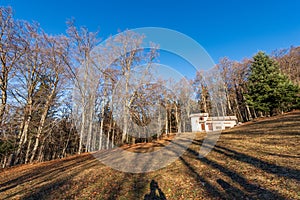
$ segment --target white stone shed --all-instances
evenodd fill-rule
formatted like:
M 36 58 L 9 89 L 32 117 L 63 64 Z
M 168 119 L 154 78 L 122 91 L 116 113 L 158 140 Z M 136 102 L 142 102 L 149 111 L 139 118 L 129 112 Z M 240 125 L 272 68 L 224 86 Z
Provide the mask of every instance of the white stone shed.
M 237 123 L 238 121 L 236 116 L 213 117 L 209 117 L 209 114 L 207 113 L 195 113 L 190 115 L 191 121 L 192 131 L 195 132 L 214 131 L 219 130 L 223 130 L 234 127 Z

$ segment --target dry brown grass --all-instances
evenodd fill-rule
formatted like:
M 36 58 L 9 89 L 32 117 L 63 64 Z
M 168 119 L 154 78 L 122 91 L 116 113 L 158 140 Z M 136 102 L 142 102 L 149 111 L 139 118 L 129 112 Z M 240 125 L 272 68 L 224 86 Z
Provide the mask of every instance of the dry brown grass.
M 155 140 L 150 143 L 139 143 L 128 145 L 127 144 L 122 146 L 121 148 L 128 151 L 132 152 L 141 153 L 145 153 L 152 152 L 158 150 L 162 147 L 166 146 L 171 143 L 169 142 L 176 136 L 174 134 L 167 136 L 163 136 L 163 137 L 157 140 Z
M 150 181 L 155 180 L 167 199 L 300 199 L 300 149 L 299 145 L 300 139 L 300 110 L 277 117 L 261 119 L 256 122 L 251 122 L 223 132 L 217 144 L 207 157 L 199 159 L 197 154 L 205 134 L 198 133 L 193 143 L 185 154 L 172 164 L 155 172 L 140 174 L 123 173 L 112 169 L 100 163 L 90 154 L 83 154 L 59 160 L 29 165 L 22 165 L 0 171 L 0 199 L 131 199 L 143 199 L 150 191 Z M 160 141 L 152 145 L 144 144 L 127 147 L 133 151 L 147 152 L 168 144 L 168 141 Z

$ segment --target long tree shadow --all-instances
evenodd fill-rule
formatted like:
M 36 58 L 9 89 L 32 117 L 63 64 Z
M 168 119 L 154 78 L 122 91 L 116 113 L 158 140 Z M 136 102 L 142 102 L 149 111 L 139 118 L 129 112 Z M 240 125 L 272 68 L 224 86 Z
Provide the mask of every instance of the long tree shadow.
M 53 198 L 50 194 L 55 190 L 64 190 L 60 187 L 65 186 L 69 187 L 71 185 L 72 179 L 72 178 L 81 173 L 82 173 L 83 169 L 86 170 L 97 166 L 100 164 L 95 160 L 91 160 L 90 162 L 86 162 L 79 165 L 78 166 L 79 168 L 70 169 L 68 174 L 65 174 L 63 170 L 58 174 L 52 175 L 46 179 L 40 180 L 40 182 L 36 182 L 34 187 L 26 189 L 30 190 L 30 194 L 29 191 L 18 191 L 7 196 L 7 199 L 14 198 L 21 195 L 26 195 L 21 199 L 53 199 Z M 79 187 L 84 188 L 82 187 L 87 187 L 83 184 L 77 187 Z M 42 186 L 38 186 L 38 185 L 42 183 Z M 65 191 L 60 191 L 63 192 Z
M 135 174 L 132 176 L 132 180 L 131 189 L 133 192 L 134 190 L 132 199 L 143 199 L 143 194 L 145 193 L 146 187 L 148 183 L 148 180 L 144 177 L 146 177 L 146 174 L 142 173 L 139 174 Z
M 153 200 L 166 200 L 165 194 L 163 192 L 158 186 L 158 182 L 152 179 L 150 183 L 149 188 L 150 186 L 150 193 L 143 196 L 143 194 L 145 194 L 146 185 L 148 185 L 149 184 L 149 180 L 144 177 L 146 177 L 146 173 L 141 173 L 137 174 L 134 174 L 133 176 L 132 189 L 134 192 L 132 199 L 136 199 Z M 153 164 L 153 161 L 154 157 L 150 157 L 148 161 L 143 164 L 143 169 L 149 169 L 148 166 L 149 165 Z M 158 144 L 154 143 L 154 147 L 164 147 L 168 144 Z M 148 151 L 147 149 L 146 152 L 151 152 L 155 151 L 155 148 L 150 147 Z M 140 160 L 136 159 L 135 162 L 140 162 Z
M 300 170 L 294 169 L 289 168 L 270 163 L 246 154 L 218 145 L 215 145 L 212 151 L 214 151 L 242 162 L 250 164 L 265 171 L 269 173 L 272 173 L 276 175 L 293 179 L 300 181 Z M 273 155 L 292 158 L 299 158 L 299 156 L 284 155 L 268 153 L 268 154 Z M 204 140 L 195 140 L 194 139 L 193 144 L 198 145 L 202 145 L 203 141 Z M 187 150 L 191 151 L 190 149 Z
M 292 169 L 285 167 L 279 166 L 275 164 L 272 164 L 254 157 L 229 149 L 228 148 L 217 145 L 214 146 L 216 147 L 212 150 L 217 152 L 237 160 L 246 163 L 250 164 L 265 171 L 269 173 L 272 173 L 276 175 L 293 179 L 300 181 L 300 170 Z
M 300 121 L 300 111 L 293 111 L 295 112 L 288 113 L 284 115 L 279 115 L 275 118 L 264 118 L 264 120 L 260 121 L 255 121 L 254 119 L 255 124 L 269 124 L 285 122 L 289 122 L 293 121 L 298 122 Z
M 183 157 L 179 157 L 179 158 L 182 162 L 189 170 L 192 174 L 192 175 L 199 184 L 200 185 L 202 185 L 211 196 L 215 199 L 224 199 L 224 194 L 220 191 L 214 186 L 207 181 L 204 177 L 200 176 L 197 172 L 193 167 L 193 166 L 188 163 Z
M 193 165 L 188 162 L 184 157 L 179 155 L 179 158 L 182 163 L 186 166 L 189 171 L 189 173 L 194 179 L 197 183 L 198 183 L 199 187 L 203 187 L 208 192 L 209 196 L 216 200 L 221 200 L 226 199 L 225 197 L 226 195 L 215 186 L 210 183 L 207 179 L 199 174 L 193 166 Z M 184 146 L 183 145 L 173 141 L 174 140 L 170 140 L 170 142 L 181 147 L 186 149 L 187 148 L 187 150 L 189 153 L 191 149 L 190 149 Z M 200 141 L 195 141 L 195 139 L 192 143 L 199 145 L 200 143 L 201 145 L 202 141 L 201 139 L 201 144 Z M 172 149 L 170 148 L 168 149 L 172 151 Z M 245 193 L 244 196 L 246 196 Z M 188 156 L 190 156 L 189 154 Z M 194 157 L 193 155 L 192 157 Z
M 226 198 L 229 199 L 240 199 L 242 197 L 248 196 L 247 197 L 246 199 L 250 199 L 248 200 L 254 199 L 250 196 L 245 194 L 244 192 L 237 188 L 231 185 L 227 182 L 222 179 L 217 179 L 216 181 L 223 189 L 226 193 Z
M 123 188 L 125 183 L 128 182 L 131 177 L 131 174 L 127 173 L 124 173 L 123 175 L 123 179 L 121 181 L 117 180 L 113 180 L 118 182 L 115 185 L 114 183 L 114 187 L 111 186 L 108 191 L 105 192 L 110 195 L 108 197 L 108 198 L 106 199 L 111 200 L 117 199 L 121 194 L 122 188 Z M 112 185 L 111 182 L 110 185 Z
M 10 189 L 27 182 L 32 181 L 39 178 L 44 176 L 49 175 L 55 176 L 56 174 L 61 173 L 75 167 L 81 167 L 81 165 L 85 165 L 87 161 L 91 161 L 95 160 L 90 154 L 79 157 L 76 157 L 64 160 L 61 160 L 47 164 L 44 166 L 39 166 L 38 169 L 33 168 L 29 170 L 24 174 L 8 181 L 0 184 L 0 192 L 3 192 Z M 61 163 L 66 162 L 63 164 Z
M 254 184 L 250 183 L 247 179 L 235 172 L 205 157 L 201 158 L 199 156 L 198 152 L 190 148 L 187 148 L 187 156 L 191 157 L 204 163 L 220 171 L 225 174 L 235 182 L 237 183 L 244 188 L 247 193 L 242 193 L 243 198 L 254 199 L 274 199 L 283 200 L 286 199 L 275 191 L 271 191 L 263 188 L 256 184 Z M 197 179 L 204 181 L 205 183 L 209 183 L 199 175 L 188 162 L 185 161 L 183 157 L 180 157 L 180 160 L 199 178 Z M 223 197 L 222 193 L 218 192 L 218 190 L 213 186 L 209 184 L 206 187 L 207 191 L 209 191 L 215 197 Z M 172 143 L 179 145 L 181 145 L 176 143 L 173 140 Z
M 120 198 L 120 197 L 128 199 L 141 199 L 143 198 L 144 190 L 147 184 L 148 180 L 145 179 L 145 174 L 134 174 L 130 173 L 118 172 L 123 174 L 123 178 L 120 180 L 113 180 L 114 183 L 115 181 L 114 187 L 109 187 L 111 188 L 105 192 L 109 195 L 107 199 L 112 200 Z
M 143 199 L 143 197 L 146 191 L 146 189 L 148 182 L 149 182 L 145 173 L 135 173 L 115 171 L 115 173 L 118 173 L 124 177 L 121 179 L 112 179 L 110 183 L 110 187 L 106 188 L 105 190 L 105 194 L 109 194 L 109 196 L 104 198 L 103 197 L 100 199 L 105 199 L 112 200 L 121 198 L 122 199 Z M 137 163 L 141 161 L 137 159 L 134 159 L 130 162 Z M 146 163 L 144 163 L 144 167 L 148 165 L 151 160 L 150 160 Z M 144 168 L 147 169 L 146 167 Z
M 289 155 L 283 154 L 273 153 L 262 151 L 260 151 L 264 154 L 267 154 L 271 156 L 274 156 L 288 158 L 300 158 L 300 154 L 299 156 L 295 155 Z
M 300 129 L 299 131 L 300 123 L 300 111 L 296 111 L 283 116 L 280 116 L 276 118 L 264 118 L 263 120 L 259 121 L 252 121 L 255 123 L 252 123 L 245 125 L 248 131 L 244 132 L 240 131 L 244 128 L 244 126 L 240 126 L 235 129 L 231 130 L 228 132 L 226 131 L 221 134 L 231 134 L 235 133 L 249 135 L 260 135 L 262 132 L 262 128 L 266 130 L 277 130 L 281 129 L 288 128 L 284 133 L 275 131 L 272 135 L 284 134 L 285 135 L 300 135 Z M 289 123 L 288 125 L 285 123 Z
M 245 194 L 244 198 L 245 197 L 250 197 L 247 195 L 249 195 L 254 199 L 273 199 L 284 200 L 285 198 L 276 192 L 261 188 L 259 185 L 250 183 L 247 179 L 235 172 L 211 160 L 205 157 L 204 158 L 200 158 L 198 152 L 195 151 L 189 148 L 188 151 L 190 156 L 194 156 L 194 158 L 212 167 L 221 171 L 221 172 L 225 174 L 229 177 L 235 182 L 242 186 L 248 194 Z

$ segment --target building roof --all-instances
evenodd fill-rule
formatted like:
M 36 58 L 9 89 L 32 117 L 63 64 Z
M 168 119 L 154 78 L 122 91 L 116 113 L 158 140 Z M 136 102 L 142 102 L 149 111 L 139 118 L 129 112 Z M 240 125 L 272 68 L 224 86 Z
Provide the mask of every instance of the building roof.
M 194 113 L 189 115 L 191 116 L 189 117 L 202 117 L 206 116 L 206 117 L 210 114 L 206 113 Z
M 207 117 L 207 120 L 204 121 L 233 121 L 233 120 L 237 121 L 237 117 L 235 116 L 226 116 L 214 117 L 208 117 L 210 114 L 206 113 L 194 113 L 190 115 L 190 118 L 195 117 Z
M 237 120 L 237 117 L 235 116 L 225 116 L 223 117 L 208 117 L 207 121 L 232 121 Z

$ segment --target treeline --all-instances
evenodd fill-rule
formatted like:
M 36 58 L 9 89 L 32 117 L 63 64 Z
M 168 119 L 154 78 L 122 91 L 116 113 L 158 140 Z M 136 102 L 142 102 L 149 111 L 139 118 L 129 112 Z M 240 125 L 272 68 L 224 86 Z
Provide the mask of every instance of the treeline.
M 34 162 L 38 162 L 65 157 L 73 154 L 111 148 L 126 143 L 147 142 L 166 134 L 191 131 L 189 115 L 194 112 L 208 112 L 213 116 L 236 115 L 240 121 L 248 121 L 256 117 L 273 115 L 300 107 L 299 93 L 300 77 L 300 48 L 292 48 L 274 52 L 274 56 L 269 56 L 261 52 L 252 58 L 239 62 L 223 58 L 209 73 L 199 71 L 194 80 L 165 80 L 157 75 L 154 63 L 159 56 L 157 46 L 153 44 L 151 50 L 141 48 L 145 36 L 128 31 L 108 39 L 104 44 L 99 46 L 99 37 L 97 32 L 90 32 L 84 27 L 76 27 L 73 21 L 68 21 L 66 35 L 48 35 L 35 23 L 13 19 L 12 8 L 0 7 L 0 52 L 1 62 L 0 85 L 1 93 L 0 116 L 0 157 L 2 167 Z
M 188 87 L 188 81 L 182 79 L 180 83 L 173 83 L 172 87 L 177 90 L 176 94 L 167 87 L 167 81 L 155 76 L 155 68 L 152 64 L 158 56 L 155 44 L 150 50 L 142 48 L 144 36 L 129 31 L 108 39 L 104 45 L 98 45 L 100 40 L 97 32 L 90 32 L 84 27 L 76 27 L 73 21 L 68 21 L 66 35 L 49 35 L 42 30 L 37 23 L 13 19 L 12 8 L 0 7 L 0 40 L 1 74 L 0 79 L 1 91 L 0 120 L 1 125 L 0 134 L 0 157 L 2 167 L 26 163 L 37 162 L 60 158 L 77 153 L 88 152 L 111 148 L 125 143 L 144 142 L 157 138 L 164 134 L 189 130 L 188 117 L 191 111 L 189 107 L 192 101 L 189 96 L 192 92 L 192 88 Z M 177 95 L 185 99 L 183 104 L 178 101 Z M 188 105 L 184 109 L 183 105 Z
M 239 121 L 243 122 L 251 120 L 258 117 L 270 116 L 293 110 L 300 107 L 299 91 L 300 81 L 300 47 L 290 47 L 292 48 L 281 50 L 275 50 L 270 56 L 263 52 L 258 52 L 252 59 L 245 59 L 241 62 L 233 61 L 226 57 L 222 58 L 216 66 L 218 72 L 222 78 L 224 86 L 223 90 L 226 98 L 226 102 L 223 109 L 226 113 L 223 115 L 236 115 Z M 211 105 L 209 98 L 209 91 L 205 83 L 205 79 L 202 72 L 198 72 L 195 82 L 199 86 L 200 107 L 203 112 L 208 112 Z

